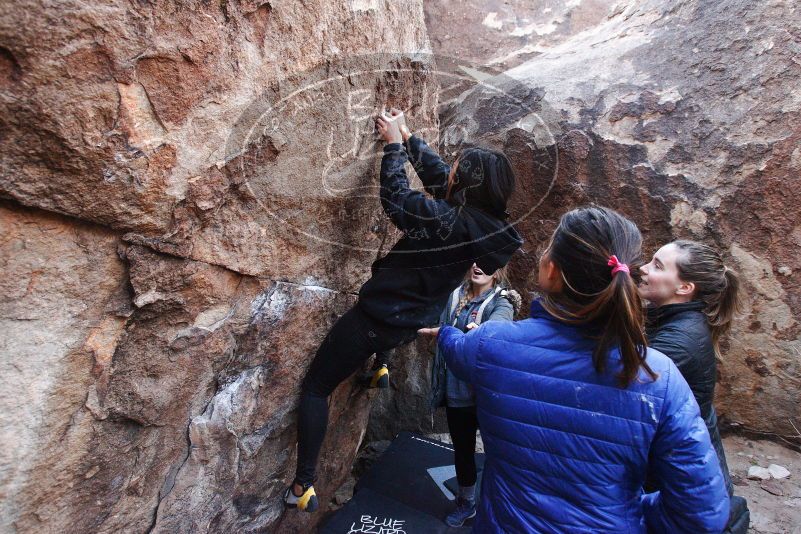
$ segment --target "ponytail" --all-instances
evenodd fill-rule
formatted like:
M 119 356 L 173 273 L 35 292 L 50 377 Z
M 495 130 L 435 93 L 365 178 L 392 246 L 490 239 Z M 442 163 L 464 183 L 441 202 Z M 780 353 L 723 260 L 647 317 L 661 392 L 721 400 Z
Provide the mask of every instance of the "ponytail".
M 595 367 L 598 372 L 604 372 L 604 362 L 600 358 L 604 357 L 616 342 L 619 346 L 624 369 L 619 373 L 618 377 L 622 385 L 627 385 L 634 381 L 638 374 L 640 366 L 647 372 L 652 379 L 656 379 L 656 375 L 650 368 L 645 360 L 646 356 L 646 339 L 644 331 L 644 319 L 642 305 L 635 282 L 629 274 L 616 274 L 612 283 L 612 302 L 613 307 L 601 341 L 596 349 L 594 356 Z
M 679 277 L 682 281 L 694 283 L 696 289 L 694 298 L 704 303 L 704 310 L 712 335 L 713 347 L 717 357 L 720 358 L 720 341 L 730 330 L 733 319 L 741 309 L 740 284 L 739 277 L 735 271 L 725 265 L 720 254 L 713 248 L 701 243 L 685 240 L 672 242 L 682 252 L 676 262 Z
M 641 235 L 635 224 L 611 209 L 598 207 L 589 207 L 570 211 L 562 217 L 546 253 L 561 271 L 565 289 L 562 293 L 545 295 L 542 304 L 550 314 L 569 324 L 588 325 L 590 331 L 596 331 L 598 341 L 593 353 L 593 363 L 597 372 L 602 373 L 607 370 L 608 354 L 612 348 L 619 347 L 623 369 L 617 375 L 621 386 L 626 387 L 636 379 L 642 368 L 654 381 L 657 377 L 646 361 L 646 339 L 644 331 L 644 313 L 635 282 L 630 274 L 628 265 L 637 266 L 641 263 Z

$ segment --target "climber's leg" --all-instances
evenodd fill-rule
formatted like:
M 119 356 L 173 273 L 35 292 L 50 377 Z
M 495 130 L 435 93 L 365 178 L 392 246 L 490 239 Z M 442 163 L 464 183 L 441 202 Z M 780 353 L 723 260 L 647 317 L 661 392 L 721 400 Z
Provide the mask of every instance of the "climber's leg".
M 359 369 L 373 353 L 384 351 L 414 339 L 417 332 L 413 329 L 400 329 L 379 323 L 369 317 L 356 306 L 344 314 L 333 327 L 320 346 L 303 382 L 298 421 L 298 462 L 295 481 L 299 486 L 306 487 L 314 482 L 318 457 L 327 427 L 328 409 L 327 398 L 339 384 Z
M 301 485 L 314 483 L 315 477 L 315 472 L 317 460 L 326 431 L 328 419 L 328 401 L 327 396 L 323 396 L 307 391 L 302 391 L 300 400 L 298 420 L 298 453 L 295 483 Z
M 389 361 L 395 350 L 384 350 L 386 351 L 381 351 L 376 354 L 374 369 L 378 369 L 383 366 L 388 366 Z

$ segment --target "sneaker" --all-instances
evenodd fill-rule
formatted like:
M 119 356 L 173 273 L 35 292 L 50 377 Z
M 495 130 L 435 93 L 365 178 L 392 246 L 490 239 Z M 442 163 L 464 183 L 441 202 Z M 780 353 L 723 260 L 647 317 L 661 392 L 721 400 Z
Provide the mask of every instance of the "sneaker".
M 294 482 L 285 492 L 283 497 L 284 503 L 287 508 L 296 508 L 304 512 L 313 513 L 318 509 L 319 504 L 318 499 L 314 490 L 313 485 L 302 485 L 303 493 L 299 496 L 295 495 L 293 490 Z
M 465 499 L 457 498 L 457 509 L 446 517 L 445 522 L 449 527 L 461 527 L 466 520 L 473 518 L 476 514 L 476 505 L 475 501 L 469 501 Z

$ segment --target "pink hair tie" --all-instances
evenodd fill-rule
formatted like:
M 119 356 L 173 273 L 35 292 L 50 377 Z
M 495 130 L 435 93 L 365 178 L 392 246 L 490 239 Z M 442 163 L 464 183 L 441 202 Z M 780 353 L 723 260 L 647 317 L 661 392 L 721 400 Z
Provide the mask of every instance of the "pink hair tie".
M 612 255 L 608 261 L 608 266 L 614 267 L 613 268 L 611 273 L 613 277 L 617 272 L 624 272 L 630 275 L 630 270 L 627 264 L 620 262 L 616 256 L 617 255 Z

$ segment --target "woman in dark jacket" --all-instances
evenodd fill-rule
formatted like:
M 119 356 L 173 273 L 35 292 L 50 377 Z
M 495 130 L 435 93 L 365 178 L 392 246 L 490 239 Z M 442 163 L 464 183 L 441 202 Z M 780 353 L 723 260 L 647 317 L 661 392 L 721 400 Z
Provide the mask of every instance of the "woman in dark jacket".
M 458 488 L 455 510 L 445 518 L 445 523 L 452 527 L 458 527 L 476 514 L 475 491 L 477 472 L 475 457 L 476 436 L 478 425 L 473 388 L 470 384 L 456 377 L 447 367 L 441 353 L 437 351 L 433 360 L 432 377 L 432 408 L 445 407 L 449 433 L 454 450 L 454 459 Z M 521 304 L 521 297 L 516 291 L 509 289 L 509 283 L 503 267 L 490 275 L 485 274 L 475 263 L 468 272 L 465 282 L 452 293 L 440 317 L 440 325 L 452 325 L 464 332 L 477 328 L 482 323 L 492 321 L 512 321 Z
M 284 493 L 285 505 L 309 512 L 315 511 L 319 505 L 313 488 L 317 461 L 328 423 L 328 397 L 339 384 L 355 372 L 373 354 L 391 349 L 414 339 L 418 328 L 435 322 L 452 290 L 458 286 L 468 268 L 475 262 L 486 272 L 492 272 L 504 266 L 523 241 L 507 221 L 506 205 L 514 189 L 515 178 L 510 162 L 502 153 L 481 149 L 468 149 L 461 152 L 452 169 L 419 138 L 412 135 L 405 126 L 402 113 L 393 110 L 392 115 L 382 114 L 377 120 L 378 132 L 386 142 L 380 176 L 380 201 L 388 217 L 404 234 L 387 255 L 373 262 L 371 278 L 360 288 L 358 303 L 338 320 L 321 344 L 302 384 L 298 420 L 298 448 L 295 481 Z M 404 167 L 410 161 L 430 196 L 410 188 Z
M 729 495 L 733 495 L 733 488 L 717 423 L 717 417 L 713 404 L 717 373 L 716 361 L 720 356 L 719 340 L 729 331 L 732 319 L 739 307 L 739 279 L 735 272 L 725 265 L 719 253 L 709 246 L 692 241 L 680 240 L 665 245 L 656 252 L 650 262 L 641 268 L 642 275 L 638 290 L 641 297 L 649 302 L 647 328 L 648 344 L 671 358 L 691 388 L 716 450 Z M 732 501 L 732 519 L 735 523 L 746 512 L 744 499 L 738 497 Z M 745 532 L 749 521 L 747 515 L 736 525 L 729 525 L 733 532 Z
M 645 344 L 641 301 L 627 265 L 640 263 L 641 236 L 634 223 L 611 210 L 592 206 L 564 214 L 539 265 L 538 283 L 544 297 L 532 303 L 530 319 L 517 322 L 491 322 L 465 333 L 451 326 L 420 330 L 424 334 L 438 334 L 438 346 L 454 375 L 474 385 L 478 418 L 486 455 L 480 501 L 473 531 L 482 533 L 537 532 L 719 533 L 728 520 L 729 500 L 714 450 L 689 387 L 671 360 Z M 642 488 L 648 473 L 659 483 L 662 491 L 644 495 Z

